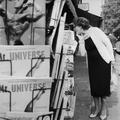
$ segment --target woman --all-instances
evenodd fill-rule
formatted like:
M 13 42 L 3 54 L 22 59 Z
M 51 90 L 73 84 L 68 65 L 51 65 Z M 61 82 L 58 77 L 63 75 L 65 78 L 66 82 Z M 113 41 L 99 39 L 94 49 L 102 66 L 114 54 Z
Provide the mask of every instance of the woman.
M 80 17 L 79 17 L 76 23 L 75 30 L 75 32 L 79 35 L 84 35 L 85 47 L 87 52 L 88 62 L 89 79 L 90 81 L 91 95 L 93 98 L 93 100 L 95 107 L 94 111 L 91 111 L 91 113 L 89 117 L 92 118 L 97 117 L 99 114 L 100 119 L 103 120 L 107 119 L 107 114 L 106 101 L 106 97 L 110 96 L 110 88 L 111 70 L 111 61 L 114 61 L 114 58 L 112 45 L 109 39 L 104 33 L 103 31 L 96 27 L 94 27 L 90 26 L 89 22 L 86 18 Z

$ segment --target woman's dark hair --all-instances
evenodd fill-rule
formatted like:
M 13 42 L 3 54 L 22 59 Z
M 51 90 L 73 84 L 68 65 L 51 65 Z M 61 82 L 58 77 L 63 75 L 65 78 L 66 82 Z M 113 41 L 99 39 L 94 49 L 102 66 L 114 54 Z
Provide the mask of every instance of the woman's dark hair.
M 76 22 L 75 26 L 79 26 L 80 28 L 80 26 L 84 29 L 82 30 L 86 30 L 90 28 L 90 25 L 89 20 L 83 17 L 79 17 Z

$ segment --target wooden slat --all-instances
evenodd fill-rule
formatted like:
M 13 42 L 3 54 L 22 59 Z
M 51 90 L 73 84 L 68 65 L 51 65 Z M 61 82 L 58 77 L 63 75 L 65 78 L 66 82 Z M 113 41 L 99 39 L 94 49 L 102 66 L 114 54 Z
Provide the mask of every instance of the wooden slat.
M 61 50 L 63 43 L 64 30 L 66 17 L 66 12 L 62 18 L 61 16 L 59 29 L 58 33 L 58 37 L 56 47 L 55 53 L 60 53 L 61 51 Z
M 56 44 L 55 58 L 53 66 L 52 75 L 53 79 L 56 73 L 57 68 L 59 65 L 59 55 L 57 55 L 61 53 L 61 50 L 63 42 L 64 26 L 65 24 L 66 14 L 64 14 L 64 17 L 61 17 L 59 31 L 58 30 L 59 34 L 58 32 L 58 38 Z
M 61 17 L 59 29 L 58 38 L 56 44 L 55 58 L 53 66 L 52 74 L 52 78 L 55 79 L 63 79 L 60 77 L 58 78 L 59 72 L 61 68 L 62 56 L 63 55 L 60 55 L 62 51 L 63 38 L 64 30 L 66 15 L 65 13 L 63 17 Z M 58 90 L 59 86 L 60 88 L 59 81 L 60 80 L 56 81 L 56 87 L 55 85 L 54 95 L 53 96 L 51 105 L 55 108 L 56 105 L 53 104 L 57 103 L 58 97 L 57 99 L 59 92 L 59 88 Z
M 56 19 L 58 19 L 59 11 L 60 13 L 60 8 L 62 0 L 55 0 L 54 3 L 53 7 L 52 12 L 50 23 L 49 25 L 51 26 L 55 26 L 56 22 Z
M 56 10 L 56 7 L 55 10 L 53 8 L 53 12 L 54 11 L 59 11 L 57 18 L 56 19 L 54 15 L 54 18 L 53 16 L 51 17 L 52 21 L 51 21 L 49 26 L 54 26 L 54 29 L 51 36 L 50 35 L 49 42 L 49 43 L 52 47 L 53 39 L 54 37 L 59 23 L 63 9 L 64 5 L 66 0 L 62 0 L 61 3 L 60 9 L 58 10 L 59 9 Z M 55 23 L 54 24 L 54 25 L 52 23 L 53 19 Z

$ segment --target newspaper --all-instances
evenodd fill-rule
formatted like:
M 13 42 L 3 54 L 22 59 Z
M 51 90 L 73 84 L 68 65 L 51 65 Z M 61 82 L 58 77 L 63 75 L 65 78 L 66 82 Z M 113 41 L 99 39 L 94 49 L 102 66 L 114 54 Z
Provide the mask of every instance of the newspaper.
M 0 76 L 15 76 L 38 77 L 49 77 L 50 73 L 50 47 L 47 45 L 37 45 L 33 46 L 30 45 L 26 46 L 0 46 L 0 65 L 1 67 L 0 72 Z
M 31 77 L 33 78 L 26 77 L 28 78 L 20 77 L 2 77 L 4 78 L 0 78 L 0 113 L 5 112 L 11 111 L 14 112 L 37 112 L 42 113 L 47 112 L 49 111 L 49 107 L 50 103 L 49 104 L 50 99 L 50 95 L 52 79 L 50 78 L 37 78 Z

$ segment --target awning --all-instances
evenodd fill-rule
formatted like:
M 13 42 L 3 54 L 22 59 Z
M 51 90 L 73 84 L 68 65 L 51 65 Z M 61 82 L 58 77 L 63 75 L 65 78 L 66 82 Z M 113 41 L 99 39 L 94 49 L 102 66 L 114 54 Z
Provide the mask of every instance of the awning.
M 100 27 L 102 22 L 102 17 L 92 14 L 86 11 L 82 10 L 78 8 L 76 8 L 77 15 L 80 17 L 84 17 L 88 19 L 89 20 L 91 25 L 93 26 Z
M 100 27 L 100 26 L 102 22 L 102 17 L 95 15 L 81 9 L 77 8 L 75 8 L 78 16 L 80 17 L 84 17 L 88 19 L 89 20 L 91 25 L 93 26 Z M 68 6 L 65 4 L 63 11 L 63 12 L 67 12 L 67 14 L 66 23 L 70 23 L 73 22 L 73 16 Z

